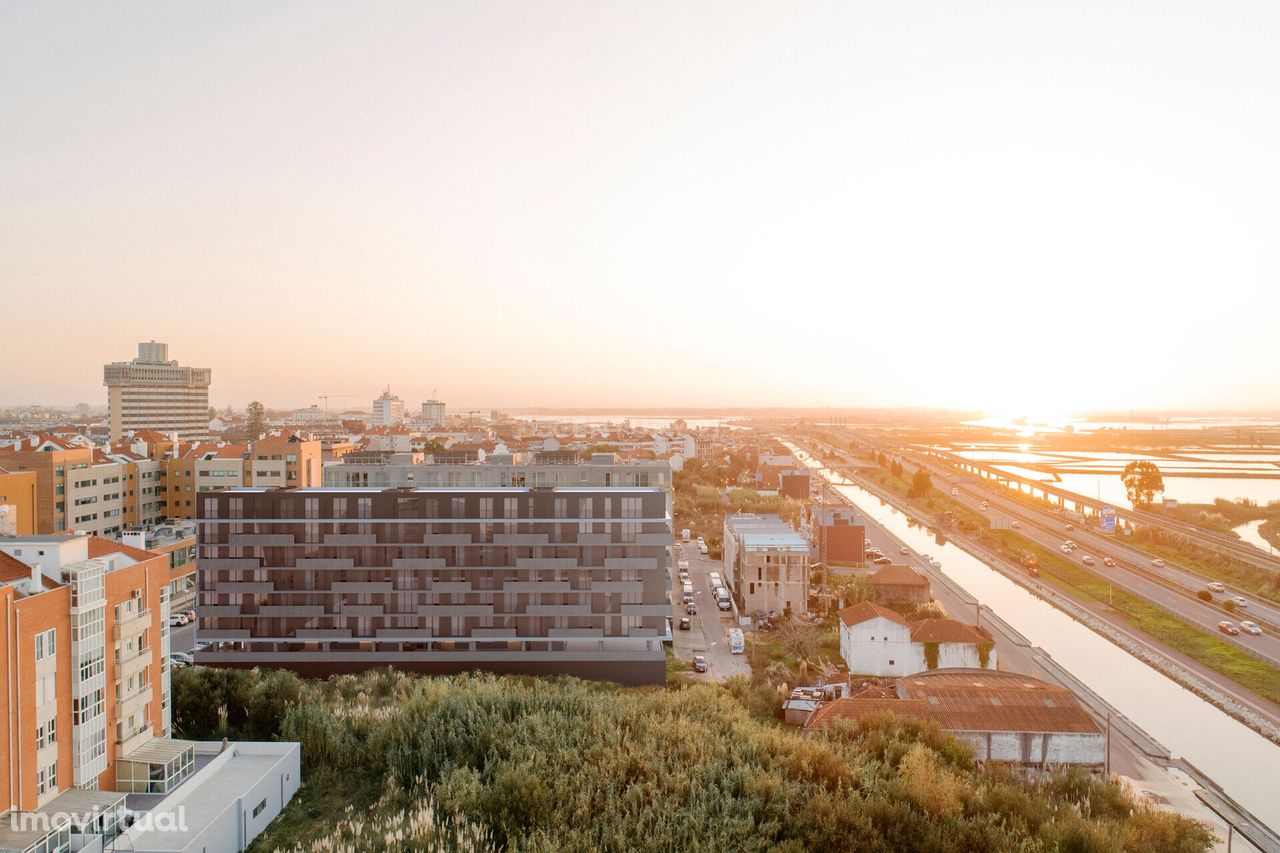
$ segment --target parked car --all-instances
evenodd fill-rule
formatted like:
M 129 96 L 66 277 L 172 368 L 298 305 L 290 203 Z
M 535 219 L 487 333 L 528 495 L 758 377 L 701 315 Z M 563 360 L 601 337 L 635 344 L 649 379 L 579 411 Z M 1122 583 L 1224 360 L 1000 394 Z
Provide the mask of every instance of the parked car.
M 181 612 L 186 614 L 189 620 L 193 622 L 196 621 L 197 615 L 195 609 L 189 609 Z
M 706 656 L 698 654 L 693 656 L 693 665 L 695 672 L 704 673 L 708 671 L 708 662 Z
M 185 613 L 177 613 L 171 614 L 169 621 L 170 627 L 181 627 L 189 624 L 190 620 Z
M 887 565 L 892 564 L 893 561 L 889 558 L 884 556 L 876 557 L 872 562 L 876 565 Z
M 695 602 L 690 601 L 686 603 L 686 613 L 691 616 L 697 614 L 697 607 Z
M 1230 621 L 1225 620 L 1218 623 L 1218 627 L 1219 631 L 1225 634 L 1234 636 L 1239 634 L 1239 629 Z
M 691 583 L 691 578 L 689 572 L 685 571 L 680 571 L 678 577 L 681 584 L 686 583 Z
M 687 617 L 681 617 L 679 621 L 679 630 L 687 631 L 691 630 L 691 622 L 690 618 L 686 616 Z
M 1225 593 L 1225 586 L 1220 582 L 1214 581 L 1208 583 L 1206 587 L 1210 592 L 1221 593 Z
M 1244 620 L 1240 622 L 1240 629 L 1246 633 L 1256 636 L 1263 633 L 1259 625 L 1249 620 Z
M 170 652 L 169 657 L 171 662 L 179 666 L 186 666 L 194 664 L 194 659 L 191 654 L 180 652 Z
M 1156 567 L 1163 567 L 1166 565 L 1162 559 L 1157 558 L 1152 560 L 1152 565 Z
M 1104 566 L 1111 568 L 1117 567 L 1117 562 L 1113 559 L 1109 557 L 1103 559 Z
M 1236 596 L 1230 599 L 1235 605 L 1238 608 L 1248 608 L 1249 604 L 1248 600 L 1240 596 Z
M 701 554 L 706 555 L 709 553 L 709 547 L 704 543 L 699 543 L 698 549 Z

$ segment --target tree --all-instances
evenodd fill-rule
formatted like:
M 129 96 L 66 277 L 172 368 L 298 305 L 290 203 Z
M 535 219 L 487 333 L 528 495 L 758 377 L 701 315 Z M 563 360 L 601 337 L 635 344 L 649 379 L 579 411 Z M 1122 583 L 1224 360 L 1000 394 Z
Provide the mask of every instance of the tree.
M 1155 495 L 1164 491 L 1164 485 L 1162 476 L 1158 468 L 1153 462 L 1145 460 L 1137 460 L 1129 463 L 1124 469 L 1121 478 L 1125 486 L 1129 500 L 1135 506 L 1153 503 Z
M 890 471 L 894 476 L 899 478 L 903 477 L 904 471 L 903 467 L 899 461 L 895 458 L 890 467 Z
M 255 400 L 246 407 L 246 433 L 249 441 L 256 441 L 260 439 L 265 431 L 265 406 L 260 402 Z
M 913 498 L 919 498 L 928 494 L 933 489 L 931 478 L 928 472 L 922 468 L 918 468 L 912 478 L 910 488 L 908 493 L 908 497 Z

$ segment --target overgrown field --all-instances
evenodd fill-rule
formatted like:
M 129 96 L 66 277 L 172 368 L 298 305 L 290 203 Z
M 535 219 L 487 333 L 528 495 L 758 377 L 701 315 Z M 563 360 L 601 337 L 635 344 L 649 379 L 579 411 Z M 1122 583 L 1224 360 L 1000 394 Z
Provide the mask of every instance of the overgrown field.
M 190 668 L 174 672 L 175 730 L 184 738 L 275 738 L 302 742 L 304 787 L 279 819 L 255 842 L 254 849 L 347 850 L 734 850 L 997 851 L 1001 850 L 1202 851 L 1209 846 L 1207 830 L 1193 821 L 1135 803 L 1119 787 L 1079 773 L 1057 774 L 1035 783 L 1020 775 L 976 768 L 967 750 L 936 728 L 888 716 L 856 726 L 845 723 L 811 739 L 748 712 L 739 695 L 759 689 L 747 681 L 638 690 L 565 678 L 413 677 L 387 671 L 306 682 L 284 673 Z

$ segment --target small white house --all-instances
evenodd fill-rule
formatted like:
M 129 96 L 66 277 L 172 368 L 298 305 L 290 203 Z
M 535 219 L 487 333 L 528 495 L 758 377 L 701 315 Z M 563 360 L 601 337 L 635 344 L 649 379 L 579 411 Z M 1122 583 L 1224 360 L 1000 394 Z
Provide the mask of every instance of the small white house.
M 840 652 L 851 674 L 879 676 L 903 676 L 934 669 L 963 668 L 995 669 L 998 664 L 991 635 L 984 629 L 951 619 L 928 619 L 910 622 L 897 612 L 868 600 L 839 611 Z

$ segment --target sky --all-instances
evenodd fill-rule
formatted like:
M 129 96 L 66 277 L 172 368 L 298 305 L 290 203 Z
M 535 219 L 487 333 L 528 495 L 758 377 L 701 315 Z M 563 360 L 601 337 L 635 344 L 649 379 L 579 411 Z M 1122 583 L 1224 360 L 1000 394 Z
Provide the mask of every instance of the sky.
M 3 3 L 0 19 L 0 403 L 103 404 L 102 364 L 133 357 L 138 340 L 164 340 L 182 363 L 213 368 L 213 404 L 309 405 L 325 393 L 364 406 L 387 385 L 413 406 L 434 394 L 452 404 L 507 406 L 932 406 L 1017 414 L 1105 409 L 1280 409 L 1275 331 L 1280 299 L 1280 5 L 1268 2 L 548 2 Z

